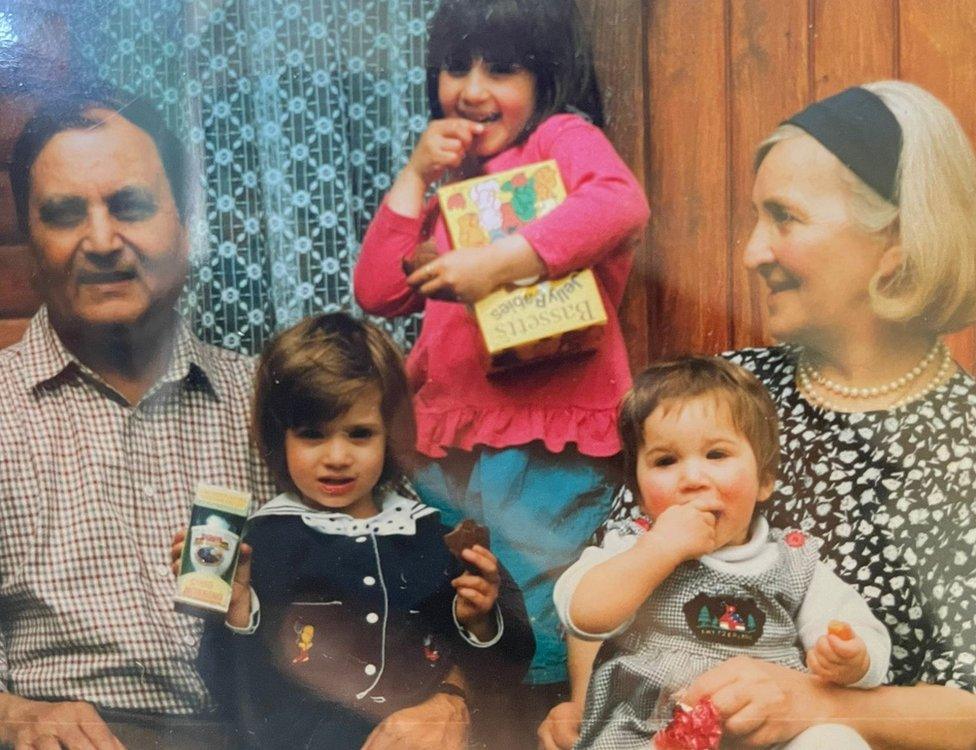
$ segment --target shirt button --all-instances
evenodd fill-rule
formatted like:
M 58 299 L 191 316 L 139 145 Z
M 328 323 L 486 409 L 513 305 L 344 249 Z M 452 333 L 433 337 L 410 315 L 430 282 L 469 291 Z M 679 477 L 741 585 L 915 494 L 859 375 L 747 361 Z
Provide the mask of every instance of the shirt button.
M 367 586 L 371 586 L 375 585 L 376 581 L 375 577 L 370 576 L 366 576 L 363 580 L 363 584 Z
M 355 539 L 355 542 L 360 543 L 365 542 L 368 538 L 364 536 L 360 536 Z
M 156 492 L 155 488 L 151 485 L 145 485 L 143 489 L 144 495 L 148 498 L 153 498 L 156 496 Z
M 376 613 L 369 613 L 366 617 L 366 621 L 370 624 L 374 624 L 378 622 L 379 618 Z
M 190 634 L 186 634 L 183 639 L 186 645 L 191 646 L 196 645 L 196 637 Z
M 161 565 L 156 566 L 156 571 L 157 575 L 161 578 L 165 578 L 171 576 L 171 571 L 169 567 L 164 564 L 159 564 Z
M 377 670 L 376 666 L 372 664 L 365 665 L 364 671 L 367 676 L 374 676 Z

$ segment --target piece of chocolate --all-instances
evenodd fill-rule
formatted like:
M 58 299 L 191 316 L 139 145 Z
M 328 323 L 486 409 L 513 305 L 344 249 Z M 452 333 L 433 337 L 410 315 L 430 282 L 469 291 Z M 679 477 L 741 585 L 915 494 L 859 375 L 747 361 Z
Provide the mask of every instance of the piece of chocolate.
M 403 272 L 408 276 L 418 269 L 439 257 L 436 246 L 432 240 L 429 240 L 416 247 L 411 255 L 403 258 L 402 263 Z
M 470 519 L 464 519 L 453 530 L 442 537 L 448 549 L 454 557 L 464 562 L 461 554 L 464 549 L 470 548 L 476 545 L 480 545 L 486 549 L 490 549 L 490 533 L 488 528 L 480 525 Z

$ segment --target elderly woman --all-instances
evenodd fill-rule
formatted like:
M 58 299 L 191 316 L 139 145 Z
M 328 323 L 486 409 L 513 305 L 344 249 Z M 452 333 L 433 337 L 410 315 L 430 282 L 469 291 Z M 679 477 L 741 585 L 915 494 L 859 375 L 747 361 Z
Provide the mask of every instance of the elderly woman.
M 889 80 L 853 88 L 812 105 L 781 125 L 757 150 L 753 201 L 758 220 L 745 252 L 745 263 L 766 282 L 770 331 L 784 346 L 742 350 L 728 356 L 756 372 L 777 401 L 781 422 L 782 476 L 766 511 L 772 526 L 798 527 L 823 540 L 823 555 L 841 577 L 857 588 L 889 629 L 894 644 L 887 687 L 864 691 L 830 687 L 810 675 L 745 658 L 732 660 L 701 676 L 687 691 L 688 702 L 709 695 L 724 718 L 726 731 L 753 746 L 783 741 L 812 724 L 828 720 L 853 725 L 874 747 L 976 748 L 976 407 L 976 382 L 957 366 L 938 336 L 965 326 L 976 318 L 976 159 L 961 127 L 944 105 L 916 85 Z M 539 730 L 542 748 L 569 747 L 574 739 L 582 691 L 596 647 L 576 641 L 571 647 L 575 703 L 559 704 Z M 634 511 L 626 501 L 614 514 L 616 520 Z

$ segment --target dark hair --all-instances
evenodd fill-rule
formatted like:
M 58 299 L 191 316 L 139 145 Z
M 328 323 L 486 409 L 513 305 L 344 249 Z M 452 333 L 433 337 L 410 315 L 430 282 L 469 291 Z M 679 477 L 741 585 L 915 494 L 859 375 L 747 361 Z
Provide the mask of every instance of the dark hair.
M 689 356 L 652 365 L 635 378 L 634 385 L 625 396 L 620 407 L 618 429 L 621 438 L 626 482 L 635 490 L 638 455 L 644 443 L 644 422 L 658 407 L 684 403 L 700 396 L 714 396 L 729 406 L 734 426 L 746 437 L 756 458 L 759 478 L 763 480 L 776 480 L 779 461 L 778 416 L 775 404 L 766 389 L 756 376 L 740 366 L 720 357 L 710 356 Z
M 431 116 L 435 119 L 444 117 L 438 98 L 438 83 L 441 70 L 462 67 L 477 57 L 495 63 L 516 63 L 533 74 L 535 82 L 535 109 L 518 140 L 523 140 L 544 120 L 551 115 L 575 109 L 584 114 L 596 125 L 602 127 L 604 118 L 589 42 L 574 0 L 443 0 L 428 26 L 427 87 Z
M 30 185 L 30 172 L 41 151 L 53 137 L 64 131 L 100 127 L 100 121 L 88 115 L 91 109 L 112 110 L 149 135 L 154 142 L 166 175 L 180 219 L 185 222 L 187 215 L 188 198 L 186 180 L 189 157 L 179 140 L 164 124 L 161 114 L 142 97 L 113 91 L 99 84 L 93 84 L 46 92 L 45 98 L 25 125 L 14 145 L 9 175 L 20 228 L 26 235 L 29 230 L 28 200 Z
M 286 430 L 318 426 L 342 416 L 365 390 L 377 388 L 381 397 L 380 409 L 386 433 L 386 454 L 380 482 L 398 478 L 413 448 L 415 433 L 409 388 L 400 351 L 387 334 L 373 325 L 342 312 L 311 316 L 277 335 L 267 346 L 261 356 L 256 374 L 252 423 L 252 436 L 271 473 L 280 486 L 292 491 L 296 489 L 288 473 L 284 447 Z

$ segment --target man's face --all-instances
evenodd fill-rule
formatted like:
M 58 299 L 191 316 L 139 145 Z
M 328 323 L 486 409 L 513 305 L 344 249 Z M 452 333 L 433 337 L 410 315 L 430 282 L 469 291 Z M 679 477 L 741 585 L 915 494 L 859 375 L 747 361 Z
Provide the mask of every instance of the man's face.
M 30 240 L 39 272 L 40 291 L 48 306 L 53 321 L 66 325 L 137 325 L 157 316 L 168 316 L 179 296 L 187 273 L 187 241 L 160 156 L 150 135 L 110 110 L 94 109 L 87 114 L 102 123 L 96 127 L 64 131 L 54 136 L 42 149 L 31 170 L 29 205 Z

